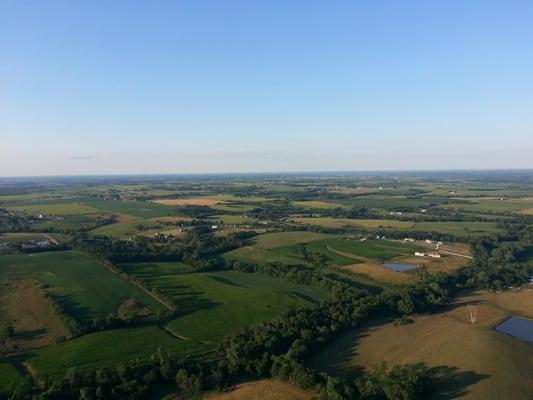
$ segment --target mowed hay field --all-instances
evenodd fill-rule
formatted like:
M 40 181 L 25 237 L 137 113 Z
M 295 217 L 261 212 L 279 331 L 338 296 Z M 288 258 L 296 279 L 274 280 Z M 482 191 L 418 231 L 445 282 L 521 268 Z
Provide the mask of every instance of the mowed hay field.
M 232 271 L 193 273 L 184 264 L 166 263 L 139 263 L 120 265 L 123 269 L 143 280 L 149 288 L 156 288 L 163 294 L 173 299 L 179 306 L 180 316 L 168 322 L 168 328 L 177 335 L 195 340 L 214 341 L 229 333 L 234 333 L 247 326 L 256 322 L 272 319 L 291 306 L 312 306 L 318 303 L 328 295 L 313 287 L 295 284 L 263 274 Z
M 115 311 L 127 299 L 134 298 L 146 306 L 154 313 L 160 310 L 163 306 L 135 286 L 127 282 L 122 278 L 112 273 L 102 265 L 93 261 L 81 253 L 74 251 L 59 251 L 31 254 L 25 254 L 0 256 L 0 280 L 5 281 L 19 279 L 34 279 L 45 285 L 49 286 L 48 292 L 59 302 L 70 315 L 79 321 L 87 321 L 97 318 L 102 318 Z
M 64 377 L 66 369 L 73 367 L 83 370 L 92 370 L 104 367 L 116 366 L 123 362 L 138 360 L 142 363 L 148 361 L 151 355 L 156 354 L 159 348 L 164 353 L 180 358 L 184 358 L 188 356 L 200 356 L 213 348 L 193 340 L 182 340 L 174 337 L 166 331 L 155 326 L 145 326 L 145 327 L 117 329 L 89 334 L 64 342 L 33 351 L 25 361 L 37 375 L 38 379 L 49 378 L 55 379 Z
M 276 380 L 263 380 L 251 382 L 243 383 L 222 393 L 213 393 L 203 398 L 206 400 L 311 400 L 313 395 L 289 383 Z
M 465 293 L 456 299 L 455 305 L 447 311 L 433 315 L 421 316 L 412 324 L 404 326 L 395 326 L 391 323 L 379 323 L 347 333 L 319 352 L 311 361 L 311 365 L 328 372 L 353 379 L 359 375 L 362 368 L 369 368 L 384 360 L 390 365 L 408 363 L 424 363 L 429 367 L 436 380 L 439 395 L 435 394 L 435 398 L 499 399 L 508 397 L 511 392 L 514 399 L 530 399 L 533 392 L 533 346 L 521 340 L 496 332 L 493 327 L 515 312 L 527 317 L 533 317 L 533 289 L 517 292 L 498 293 L 481 292 Z M 477 317 L 477 325 L 470 324 L 467 303 L 475 306 Z

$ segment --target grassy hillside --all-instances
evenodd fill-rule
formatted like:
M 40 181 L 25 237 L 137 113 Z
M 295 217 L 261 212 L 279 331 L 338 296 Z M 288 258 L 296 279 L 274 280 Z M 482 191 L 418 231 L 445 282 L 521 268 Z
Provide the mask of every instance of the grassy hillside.
M 424 363 L 429 366 L 437 381 L 440 395 L 435 398 L 506 398 L 510 392 L 517 399 L 529 399 L 533 390 L 533 346 L 512 337 L 496 332 L 492 327 L 511 314 L 518 311 L 527 316 L 533 316 L 533 292 L 498 294 L 482 292 L 466 295 L 458 299 L 449 311 L 435 315 L 419 317 L 413 325 L 395 326 L 391 323 L 379 323 L 347 333 L 319 352 L 311 361 L 311 365 L 330 373 L 356 379 L 362 370 L 383 361 L 393 364 L 402 363 Z M 477 325 L 471 326 L 469 319 L 465 304 L 475 304 L 477 315 Z

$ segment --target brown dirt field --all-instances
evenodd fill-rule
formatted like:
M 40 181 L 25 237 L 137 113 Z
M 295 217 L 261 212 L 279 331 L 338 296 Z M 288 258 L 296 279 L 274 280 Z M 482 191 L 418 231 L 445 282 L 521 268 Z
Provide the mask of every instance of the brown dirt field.
M 285 382 L 274 380 L 262 380 L 260 381 L 250 382 L 239 385 L 229 392 L 213 394 L 205 397 L 204 400 L 309 400 L 313 397 L 311 394 L 295 386 Z
M 218 200 L 210 198 L 191 198 L 189 199 L 158 199 L 152 200 L 152 202 L 165 205 L 184 206 L 188 205 L 205 206 L 211 206 L 223 203 L 223 201 Z
M 2 324 L 9 323 L 15 328 L 15 334 L 13 338 L 13 342 L 18 349 L 28 349 L 40 347 L 53 343 L 60 337 L 69 337 L 70 333 L 65 327 L 61 320 L 47 301 L 41 289 L 34 282 L 23 280 L 4 283 L 0 286 L 0 320 Z
M 342 267 L 353 272 L 358 273 L 364 274 L 374 280 L 396 284 L 401 284 L 408 283 L 412 282 L 416 280 L 416 275 L 406 272 L 398 272 L 390 270 L 376 263 L 366 262 L 368 263 L 361 263 Z

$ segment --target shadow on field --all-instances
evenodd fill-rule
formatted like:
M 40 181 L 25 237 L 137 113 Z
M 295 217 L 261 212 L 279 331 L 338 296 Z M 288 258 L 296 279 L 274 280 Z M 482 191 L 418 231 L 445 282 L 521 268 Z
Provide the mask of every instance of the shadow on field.
M 210 278 L 220 283 L 228 285 L 238 287 L 245 288 L 248 286 L 245 286 L 234 281 L 228 278 L 219 276 L 211 275 L 206 275 Z
M 198 291 L 194 291 L 190 286 L 180 285 L 179 288 L 174 285 L 173 290 L 180 289 L 179 293 L 173 295 L 172 297 L 177 306 L 177 311 L 173 318 L 185 316 L 194 313 L 198 311 L 210 309 L 219 306 L 221 303 L 213 301 L 202 296 L 205 293 Z
M 468 393 L 468 387 L 491 376 L 487 374 L 481 374 L 474 371 L 463 371 L 456 367 L 448 366 L 444 366 L 428 367 L 424 364 L 419 364 L 428 371 L 431 381 L 431 398 L 439 400 L 449 400 L 464 396 Z
M 363 289 L 373 294 L 380 294 L 383 290 L 381 287 L 356 281 L 352 279 L 342 277 L 338 274 L 330 273 L 326 273 L 325 276 L 330 279 L 338 281 L 358 289 Z

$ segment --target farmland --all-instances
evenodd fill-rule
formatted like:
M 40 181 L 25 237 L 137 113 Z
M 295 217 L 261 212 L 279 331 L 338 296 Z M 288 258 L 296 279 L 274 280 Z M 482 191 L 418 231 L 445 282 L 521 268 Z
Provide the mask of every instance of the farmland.
M 439 385 L 438 390 L 455 398 L 501 398 L 511 391 L 518 399 L 527 399 L 533 389 L 531 380 L 527 378 L 533 374 L 533 347 L 495 331 L 491 327 L 513 312 L 519 311 L 533 317 L 532 290 L 519 293 L 492 294 L 483 292 L 470 294 L 466 293 L 456 301 L 456 305 L 446 312 L 430 316 L 419 317 L 414 324 L 398 327 L 391 323 L 379 322 L 368 327 L 347 333 L 315 356 L 310 363 L 331 373 L 353 378 L 360 374 L 362 368 L 369 368 L 381 361 L 392 363 L 425 363 L 431 368 L 438 378 Z M 465 302 L 476 304 L 479 322 L 473 327 L 469 322 Z
M 170 395 L 193 399 L 274 398 L 308 399 L 328 392 L 333 398 L 352 399 L 347 393 L 361 394 L 357 380 L 372 377 L 372 367 L 384 360 L 391 367 L 417 363 L 440 398 L 501 398 L 510 393 L 522 399 L 533 390 L 525 377 L 531 374 L 531 346 L 516 338 L 494 331 L 493 327 L 509 316 L 532 318 L 530 279 L 533 274 L 530 211 L 533 186 L 526 178 L 512 184 L 489 178 L 406 176 L 301 176 L 156 177 L 78 180 L 76 184 L 60 181 L 33 185 L 10 186 L 0 193 L 0 381 L 2 399 L 17 390 L 29 392 L 26 398 L 60 386 L 64 398 L 78 398 L 82 392 L 97 399 L 97 391 L 134 399 Z M 477 307 L 476 326 L 468 321 L 465 304 Z
M 160 309 L 161 305 L 134 286 L 108 271 L 105 267 L 93 261 L 82 254 L 74 251 L 65 251 L 23 255 L 10 255 L 0 256 L 0 276 L 3 280 L 26 279 L 34 279 L 47 286 L 49 292 L 67 311 L 71 316 L 80 321 L 89 321 L 95 318 L 102 318 L 117 310 L 121 303 L 130 298 L 136 298 L 148 307 L 154 312 Z
M 121 265 L 125 270 L 143 280 L 148 287 L 155 288 L 180 305 L 180 316 L 169 322 L 168 327 L 179 336 L 205 341 L 213 341 L 229 333 L 235 332 L 255 322 L 272 318 L 279 314 L 290 306 L 309 306 L 317 303 L 325 297 L 325 293 L 302 285 L 293 284 L 261 274 L 253 274 L 231 271 L 200 273 L 193 273 L 184 265 L 170 263 L 148 264 Z

